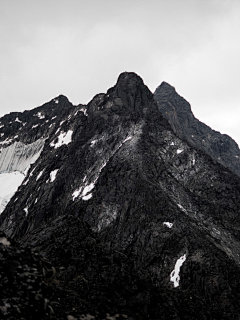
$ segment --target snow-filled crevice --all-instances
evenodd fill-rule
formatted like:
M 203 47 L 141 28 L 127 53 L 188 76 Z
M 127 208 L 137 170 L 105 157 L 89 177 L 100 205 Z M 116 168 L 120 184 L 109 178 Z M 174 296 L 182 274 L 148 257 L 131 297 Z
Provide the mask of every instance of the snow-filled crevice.
M 176 261 L 174 269 L 171 273 L 170 276 L 170 281 L 173 282 L 174 287 L 178 287 L 179 286 L 180 278 L 180 274 L 179 276 L 181 266 L 182 266 L 186 259 L 186 254 L 185 254 L 182 256 Z

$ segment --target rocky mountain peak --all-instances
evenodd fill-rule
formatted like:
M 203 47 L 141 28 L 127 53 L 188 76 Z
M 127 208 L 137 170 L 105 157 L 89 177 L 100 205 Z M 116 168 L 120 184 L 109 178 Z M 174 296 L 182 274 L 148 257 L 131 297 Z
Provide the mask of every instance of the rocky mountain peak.
M 140 77 L 136 73 L 130 72 L 124 72 L 119 75 L 116 85 L 109 89 L 106 94 L 102 93 L 95 96 L 90 102 L 87 107 L 87 113 L 91 116 L 89 118 L 99 116 L 105 118 L 113 116 L 113 114 L 117 115 L 121 117 L 133 117 L 136 119 L 141 118 L 146 110 L 149 106 L 149 102 L 153 102 L 153 95 Z
M 46 273 L 50 274 L 50 283 L 54 287 L 53 308 L 57 319 L 95 319 L 129 319 L 133 320 L 158 319 L 226 319 L 239 319 L 240 311 L 238 300 L 240 294 L 240 178 L 212 157 L 207 148 L 202 150 L 193 143 L 202 139 L 206 128 L 195 121 L 189 110 L 190 106 L 168 83 L 162 83 L 155 93 L 155 102 L 152 94 L 139 76 L 134 73 L 123 72 L 119 77 L 116 84 L 105 93 L 98 94 L 86 105 L 74 106 L 64 98 L 59 97 L 25 114 L 25 123 L 22 113 L 1 119 L 2 147 L 0 157 L 2 185 L 14 177 L 17 169 L 21 174 L 21 182 L 11 195 L 6 193 L 2 199 L 3 211 L 0 217 L 0 227 L 5 233 L 1 240 L 3 245 L 14 239 L 23 247 L 30 247 L 50 261 Z M 26 264 L 11 246 L 5 249 L 4 260 L 16 258 L 21 266 Z M 12 279 L 18 284 L 19 272 L 12 277 L 5 270 L 0 270 L 0 285 Z M 0 304 L 0 312 L 9 312 L 3 298 Z M 227 153 L 227 143 L 222 145 L 221 153 Z M 9 132 L 7 128 L 12 121 L 16 122 Z M 11 306 L 15 306 L 10 297 L 6 302 Z M 53 281 L 57 271 L 58 284 Z M 23 271 L 33 266 L 31 261 Z M 10 296 L 13 291 L 3 291 Z M 221 137 L 220 144 L 228 137 Z
M 124 72 L 119 75 L 119 76 L 116 84 L 114 88 L 114 90 L 119 97 L 123 96 L 124 97 L 125 97 L 124 93 L 128 93 L 130 95 L 134 98 L 138 95 L 141 90 L 143 96 L 144 94 L 149 97 L 152 97 L 152 93 L 150 91 L 144 83 L 141 77 L 136 74 L 137 73 L 131 72 Z

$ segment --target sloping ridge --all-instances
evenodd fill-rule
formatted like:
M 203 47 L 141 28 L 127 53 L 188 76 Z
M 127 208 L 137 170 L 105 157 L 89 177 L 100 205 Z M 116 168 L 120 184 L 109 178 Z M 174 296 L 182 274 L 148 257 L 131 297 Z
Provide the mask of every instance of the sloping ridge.
M 55 307 L 59 319 L 64 319 L 66 307 L 74 317 L 80 318 L 80 314 L 89 312 L 99 319 L 103 313 L 122 314 L 133 319 L 238 319 L 240 315 L 238 299 L 240 295 L 240 178 L 203 151 L 175 135 L 169 123 L 160 112 L 152 94 L 137 74 L 125 72 L 119 76 L 117 84 L 105 93 L 96 95 L 85 108 L 77 108 L 68 120 L 56 128 L 45 144 L 41 156 L 28 173 L 25 182 L 11 200 L 0 218 L 1 227 L 8 235 L 18 239 L 22 246 L 30 246 L 51 260 L 59 273 L 60 286 L 56 291 Z M 71 130 L 71 139 L 68 143 L 58 144 L 61 131 L 66 134 Z M 61 306 L 56 302 L 61 299 Z
M 240 177 L 240 151 L 238 145 L 232 138 L 227 135 L 214 130 L 194 117 L 193 113 L 192 113 L 190 104 L 176 92 L 175 88 L 164 81 L 156 90 L 153 97 L 158 104 L 159 109 L 163 115 L 169 122 L 175 134 L 180 138 L 185 140 L 194 147 L 202 150 L 211 156 L 215 160 L 222 164 Z

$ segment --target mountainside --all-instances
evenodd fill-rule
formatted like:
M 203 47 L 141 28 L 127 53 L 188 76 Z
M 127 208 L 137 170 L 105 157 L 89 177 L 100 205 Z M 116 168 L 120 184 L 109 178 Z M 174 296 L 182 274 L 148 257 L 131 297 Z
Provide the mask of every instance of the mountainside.
M 57 319 L 80 319 L 81 314 L 92 314 L 81 319 L 224 319 L 240 319 L 240 178 L 200 148 L 189 142 L 184 135 L 182 119 L 173 131 L 168 121 L 159 110 L 173 106 L 186 104 L 185 100 L 177 95 L 172 87 L 164 84 L 155 93 L 159 103 L 154 102 L 154 97 L 137 74 L 124 72 L 120 75 L 115 86 L 109 89 L 106 94 L 98 94 L 86 105 L 73 106 L 65 97 L 61 96 L 38 108 L 22 113 L 13 113 L 0 119 L 1 149 L 0 162 L 2 169 L 0 176 L 18 172 L 24 175 L 23 181 L 6 206 L 0 217 L 1 230 L 18 242 L 23 247 L 30 247 L 49 260 L 57 271 L 58 284 L 54 287 L 55 292 L 52 298 L 52 306 Z M 190 113 L 186 111 L 186 123 Z
M 240 176 L 240 151 L 236 142 L 226 134 L 222 134 L 214 130 L 194 117 L 193 113 L 192 113 L 190 104 L 177 93 L 174 87 L 171 86 L 164 81 L 156 90 L 154 94 L 155 101 L 158 103 L 159 109 L 163 115 L 169 122 L 175 134 L 180 138 L 186 141 L 195 148 L 200 149 L 207 153 L 214 159 L 228 168 L 239 176 Z

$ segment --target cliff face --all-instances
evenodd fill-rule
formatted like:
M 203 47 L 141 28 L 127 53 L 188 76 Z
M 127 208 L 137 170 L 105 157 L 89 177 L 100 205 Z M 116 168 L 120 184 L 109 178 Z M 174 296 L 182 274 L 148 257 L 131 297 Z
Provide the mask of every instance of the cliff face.
M 192 113 L 190 104 L 176 92 L 175 88 L 164 82 L 155 90 L 154 98 L 158 105 L 160 111 L 169 122 L 174 132 L 179 138 L 183 139 L 196 148 L 204 151 L 205 152 L 218 162 L 228 168 L 233 172 L 240 176 L 240 151 L 236 142 L 226 134 L 221 134 L 221 133 L 211 129 L 210 127 L 196 119 Z
M 0 192 L 0 213 L 3 211 L 6 205 L 23 181 L 31 165 L 37 160 L 41 153 L 44 146 L 45 141 L 52 132 L 57 124 L 56 121 L 65 120 L 65 118 L 69 116 L 69 111 L 75 109 L 65 96 L 60 96 L 47 103 L 42 106 L 29 111 L 24 111 L 23 113 L 15 112 L 6 115 L 0 119 L 0 179 L 1 183 Z
M 70 106 L 66 109 L 61 105 L 54 121 L 54 129 L 48 121 L 37 135 L 29 140 L 25 136 L 24 143 L 32 143 L 40 138 L 45 140 L 40 156 L 30 167 L 23 182 L 0 216 L 1 229 L 24 246 L 29 246 L 40 252 L 52 262 L 59 273 L 60 291 L 56 290 L 56 295 L 67 308 L 74 308 L 74 316 L 89 312 L 96 315 L 96 311 L 103 313 L 123 314 L 134 319 L 239 319 L 240 309 L 237 299 L 240 294 L 240 196 L 240 178 L 193 144 L 175 134 L 169 123 L 158 109 L 163 105 L 185 104 L 185 100 L 176 95 L 166 95 L 157 105 L 152 94 L 137 74 L 125 72 L 119 76 L 117 83 L 104 94 L 97 94 L 87 106 Z M 66 310 L 55 303 L 58 317 L 63 318 Z M 44 105 L 45 115 L 52 112 L 51 103 Z

